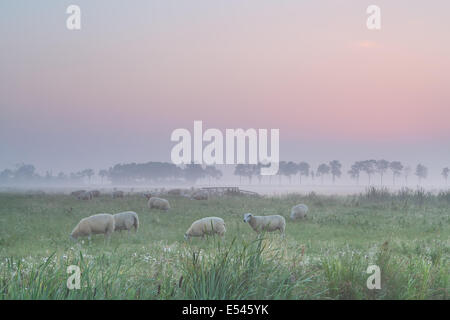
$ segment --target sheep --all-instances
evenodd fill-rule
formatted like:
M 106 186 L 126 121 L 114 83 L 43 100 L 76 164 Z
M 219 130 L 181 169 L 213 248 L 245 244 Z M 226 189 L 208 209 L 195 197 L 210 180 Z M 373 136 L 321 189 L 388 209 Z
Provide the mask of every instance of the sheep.
M 218 217 L 206 217 L 201 219 L 194 221 L 186 232 L 184 236 L 185 240 L 189 240 L 191 236 L 192 237 L 202 237 L 203 240 L 206 234 L 207 235 L 217 234 L 221 237 L 223 237 L 226 231 L 225 223 L 223 219 Z
M 76 190 L 78 191 L 74 191 L 70 194 L 73 196 L 77 197 L 81 194 L 85 193 L 87 191 L 85 190 Z
M 124 196 L 124 192 L 122 191 L 113 191 L 112 196 L 112 198 L 123 198 Z
M 169 203 L 166 199 L 155 197 L 151 197 L 148 201 L 148 206 L 150 209 L 154 208 L 166 211 L 170 209 L 171 208 Z
M 127 211 L 125 212 L 121 212 L 113 215 L 115 224 L 115 231 L 129 230 L 128 231 L 128 235 L 130 231 L 134 226 L 134 228 L 136 233 L 139 226 L 139 221 L 137 213 L 132 211 Z
M 197 190 L 192 194 L 191 198 L 197 200 L 208 200 L 208 193 L 206 191 L 202 190 Z
M 80 221 L 73 230 L 70 235 L 71 239 L 75 240 L 82 236 L 88 236 L 89 242 L 93 234 L 105 234 L 105 240 L 107 239 L 109 243 L 110 235 L 114 232 L 115 224 L 113 215 L 106 213 L 101 213 L 94 215 L 81 219 Z
M 292 220 L 294 220 L 300 218 L 304 218 L 307 216 L 308 208 L 309 207 L 304 204 L 300 204 L 293 206 L 291 209 L 291 214 L 290 216 Z
M 100 192 L 99 190 L 94 190 L 90 191 L 90 192 L 93 198 L 94 197 L 99 197 L 101 193 Z
M 148 193 L 143 192 L 145 193 L 142 193 L 142 196 L 146 198 L 148 201 L 152 196 L 152 194 L 147 192 Z
M 80 194 L 76 197 L 80 200 L 90 200 L 92 199 L 92 195 L 91 192 L 84 192 Z
M 285 227 L 286 223 L 284 217 L 280 215 L 260 216 L 255 216 L 249 212 L 244 215 L 244 222 L 248 222 L 249 224 L 256 233 L 260 233 L 262 231 L 270 232 L 274 231 L 279 230 L 283 238 L 285 234 Z
M 182 191 L 181 189 L 172 189 L 167 192 L 168 195 L 179 196 L 181 195 Z

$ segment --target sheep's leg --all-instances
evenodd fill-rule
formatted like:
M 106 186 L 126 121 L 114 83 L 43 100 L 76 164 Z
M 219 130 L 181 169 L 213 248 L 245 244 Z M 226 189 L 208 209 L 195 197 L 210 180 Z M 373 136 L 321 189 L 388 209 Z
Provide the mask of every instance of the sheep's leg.
M 280 233 L 282 238 L 284 239 L 285 237 L 285 230 L 282 228 L 280 228 Z
M 109 245 L 110 241 L 110 234 L 105 234 L 105 238 L 104 241 L 105 239 L 105 244 L 108 245 Z

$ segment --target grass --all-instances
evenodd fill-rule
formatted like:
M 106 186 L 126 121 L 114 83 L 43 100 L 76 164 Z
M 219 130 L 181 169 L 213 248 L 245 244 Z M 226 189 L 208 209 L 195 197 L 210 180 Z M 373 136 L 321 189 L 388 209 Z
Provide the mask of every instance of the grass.
M 173 209 L 168 212 L 147 209 L 145 198 L 133 195 L 119 200 L 104 196 L 90 201 L 80 201 L 66 195 L 46 195 L 0 194 L 0 299 L 449 299 L 449 265 L 450 205 L 448 193 L 443 191 L 436 195 L 417 190 L 402 190 L 394 194 L 386 190 L 368 189 L 366 193 L 350 196 L 321 196 L 313 193 L 306 195 L 293 194 L 280 197 L 219 197 L 204 201 L 195 201 L 180 197 L 168 197 Z M 79 220 L 86 216 L 102 212 L 114 213 L 131 209 L 139 214 L 140 228 L 137 234 L 117 233 L 113 235 L 110 245 L 105 245 L 101 235 L 95 236 L 90 244 L 86 240 L 75 243 L 69 240 L 68 235 Z M 187 243 L 182 236 L 193 221 L 204 216 L 220 216 L 227 222 L 227 232 L 224 240 L 214 237 L 203 240 L 194 238 Z M 287 219 L 286 238 L 282 239 L 278 233 L 256 234 L 241 219 L 246 212 L 257 214 L 283 214 Z M 366 286 L 368 265 L 377 264 L 381 271 L 381 290 L 369 290 Z M 291 206 L 301 202 L 305 203 L 311 208 L 307 220 L 293 222 L 288 219 Z M 67 290 L 68 268 L 72 264 L 81 268 L 81 290 Z

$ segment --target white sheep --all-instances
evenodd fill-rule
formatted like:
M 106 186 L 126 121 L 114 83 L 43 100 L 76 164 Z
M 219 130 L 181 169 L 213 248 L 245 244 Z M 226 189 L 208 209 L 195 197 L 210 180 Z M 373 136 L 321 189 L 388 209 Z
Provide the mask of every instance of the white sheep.
M 100 192 L 99 190 L 94 190 L 90 191 L 90 192 L 93 198 L 94 197 L 99 197 L 101 193 Z
M 180 189 L 172 189 L 168 191 L 167 194 L 169 195 L 176 196 L 180 196 L 182 192 L 182 190 Z
M 73 196 L 77 197 L 82 194 L 86 192 L 86 190 L 76 190 L 78 191 L 74 191 L 70 194 Z
M 112 198 L 123 198 L 124 196 L 124 192 L 122 191 L 113 191 L 112 196 Z
M 244 215 L 244 222 L 248 222 L 249 224 L 255 232 L 259 233 L 263 231 L 270 232 L 278 230 L 284 238 L 286 222 L 284 217 L 280 215 L 260 216 L 255 216 L 249 212 Z
M 115 227 L 115 231 L 128 230 L 128 234 L 133 227 L 134 227 L 136 233 L 139 226 L 139 219 L 137 213 L 132 211 L 127 211 L 125 212 L 121 212 L 113 215 L 114 219 Z
M 292 220 L 298 219 L 300 218 L 304 218 L 307 216 L 308 208 L 309 207 L 304 204 L 300 204 L 293 206 L 291 209 L 291 214 L 290 216 Z
M 217 234 L 221 237 L 223 237 L 226 231 L 225 223 L 223 219 L 218 217 L 206 217 L 201 219 L 194 221 L 186 232 L 184 236 L 185 239 L 188 240 L 192 237 L 202 237 L 202 240 L 206 234 L 207 235 Z
M 92 193 L 90 192 L 84 192 L 80 194 L 76 197 L 80 200 L 91 200 L 92 198 Z
M 197 200 L 208 200 L 208 192 L 207 192 L 203 190 L 197 190 L 192 194 L 191 198 Z
M 70 238 L 75 240 L 82 236 L 88 236 L 89 242 L 93 234 L 105 234 L 105 240 L 108 239 L 108 241 L 115 228 L 115 224 L 113 215 L 105 213 L 101 213 L 84 218 L 78 223 L 71 233 Z
M 169 203 L 168 200 L 161 198 L 155 197 L 151 197 L 148 201 L 148 206 L 150 209 L 154 208 L 167 211 L 168 210 L 171 208 Z

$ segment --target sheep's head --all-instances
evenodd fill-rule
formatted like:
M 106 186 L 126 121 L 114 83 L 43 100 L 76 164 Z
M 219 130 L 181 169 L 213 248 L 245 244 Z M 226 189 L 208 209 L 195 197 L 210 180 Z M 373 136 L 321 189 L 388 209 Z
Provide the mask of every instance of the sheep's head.
M 186 240 L 189 240 L 189 235 L 186 233 L 184 236 L 185 241 Z
M 246 213 L 244 216 L 244 222 L 248 222 L 251 218 L 253 215 L 250 213 Z
M 69 235 L 69 239 L 73 241 L 77 241 L 77 235 L 73 233 Z

